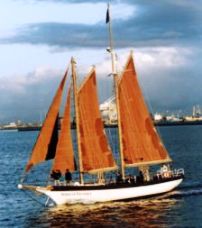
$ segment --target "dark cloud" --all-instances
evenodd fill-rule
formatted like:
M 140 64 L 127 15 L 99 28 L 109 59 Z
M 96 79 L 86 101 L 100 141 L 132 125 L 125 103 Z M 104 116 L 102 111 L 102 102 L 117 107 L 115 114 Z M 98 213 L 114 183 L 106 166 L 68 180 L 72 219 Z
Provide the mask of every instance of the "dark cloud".
M 177 70 L 160 71 L 154 71 L 150 73 L 154 74 L 158 74 L 162 75 L 162 78 L 157 78 L 157 80 L 147 77 L 143 77 L 146 75 L 139 75 L 141 76 L 139 80 L 143 86 L 142 87 L 145 93 L 145 97 L 148 103 L 151 104 L 152 112 L 166 112 L 168 109 L 170 112 L 182 110 L 182 112 L 187 114 L 191 114 L 193 106 L 197 104 L 201 104 L 202 97 L 201 88 L 202 78 L 200 78 L 197 72 L 193 72 L 193 70 L 190 66 L 190 68 L 186 68 Z M 147 81 L 144 79 L 147 78 Z
M 50 75 L 47 78 L 38 82 L 34 83 L 27 84 L 17 89 L 17 81 L 14 88 L 7 86 L 7 88 L 1 88 L 0 106 L 3 107 L 3 111 L 1 113 L 1 121 L 16 121 L 19 119 L 28 121 L 33 120 L 39 121 L 41 117 L 45 115 L 48 109 L 49 104 L 50 104 L 54 94 L 59 81 L 58 79 L 52 77 L 51 80 L 49 79 Z M 34 73 L 29 73 L 25 78 L 34 77 Z M 15 81 L 15 79 L 12 80 Z
M 176 4 L 174 0 L 168 1 L 167 0 L 163 1 L 158 0 L 154 1 L 143 0 L 133 1 L 128 0 L 123 2 L 138 7 L 138 13 L 133 16 L 125 20 L 113 20 L 113 28 L 116 46 L 119 47 L 144 46 L 149 46 L 174 45 L 172 44 L 185 45 L 191 43 L 197 43 L 201 40 L 202 34 L 202 27 L 201 22 L 202 16 L 202 10 L 200 5 L 188 3 L 181 0 Z M 6 38 L 0 42 L 15 43 L 20 43 L 43 44 L 52 46 L 56 46 L 72 48 L 76 47 L 105 47 L 107 42 L 107 28 L 105 24 L 105 19 L 103 14 L 103 21 L 94 25 L 59 23 L 50 22 L 48 23 L 40 23 L 27 25 L 19 30 L 15 36 Z M 53 1 L 55 2 L 80 3 L 85 1 Z M 95 1 L 97 2 L 106 2 L 104 1 Z M 118 3 L 123 1 L 114 1 Z M 198 4 L 202 1 L 198 0 Z M 95 2 L 93 1 L 86 1 L 89 2 Z
M 58 78 L 53 78 L 50 80 L 48 76 L 46 79 L 35 84 L 28 84 L 23 87 L 23 92 L 19 92 L 19 91 L 10 89 L 3 91 L 0 97 L 0 106 L 3 107 L 0 116 L 0 125 L 1 122 L 22 120 L 27 122 L 30 121 L 38 121 L 42 120 L 45 116 L 51 103 L 59 82 Z M 112 80 L 108 78 L 109 79 L 102 79 L 98 80 L 98 86 L 99 84 L 98 91 L 100 96 L 100 102 L 102 102 L 112 95 Z M 63 114 L 64 102 L 64 98 L 63 103 L 61 110 L 61 115 Z M 103 88 L 105 88 L 105 93 L 103 93 Z M 63 98 L 67 97 L 66 96 L 65 93 Z
M 192 110 L 193 105 L 199 104 L 201 105 L 202 96 L 201 91 L 202 78 L 198 78 L 198 75 L 193 73 L 192 69 L 186 69 L 183 71 L 179 70 L 159 71 L 154 71 L 150 72 L 150 75 L 143 74 L 139 72 L 138 78 L 142 88 L 143 93 L 148 104 L 151 112 L 165 112 L 168 110 L 170 113 L 182 110 L 183 113 L 190 114 Z M 38 121 L 45 116 L 54 94 L 59 81 L 58 79 L 50 80 L 47 79 L 39 84 L 26 86 L 26 91 L 21 94 L 14 91 L 8 91 L 1 95 L 0 103 L 1 107 L 5 107 L 1 117 L 1 121 L 15 121 L 19 119 L 26 121 Z M 106 78 L 102 79 L 98 79 L 98 90 L 101 103 L 112 95 L 112 82 L 111 78 Z M 156 74 L 162 74 L 161 78 L 150 77 Z M 183 74 L 184 77 L 178 77 Z M 11 109 L 16 111 L 12 112 L 11 113 Z
M 102 30 L 107 29 L 103 26 L 100 26 L 97 31 L 96 28 L 98 26 L 92 26 L 77 24 L 53 23 L 41 23 L 29 25 L 20 30 L 19 33 L 15 36 L 4 40 L 4 42 L 13 43 L 19 43 L 42 44 L 46 44 L 52 46 L 56 46 L 72 48 L 77 47 L 96 47 L 103 46 L 104 42 L 103 39 L 106 40 L 107 38 L 106 33 Z M 103 32 L 98 32 L 101 30 Z
M 113 30 L 116 47 L 128 47 L 135 46 L 139 47 L 170 46 L 174 47 L 179 46 L 191 47 L 195 52 L 190 60 L 177 68 L 161 68 L 157 67 L 146 72 L 139 71 L 139 77 L 145 96 L 155 111 L 177 110 L 181 109 L 190 113 L 193 105 L 197 104 L 201 104 L 202 99 L 201 86 L 202 85 L 201 68 L 202 53 L 200 52 L 202 36 L 202 0 L 191 1 L 183 0 L 157 0 L 153 1 L 149 0 L 127 0 L 125 1 L 112 1 L 113 4 L 120 3 L 135 5 L 138 9 L 133 16 L 125 20 L 113 20 Z M 6 43 L 28 43 L 36 45 L 40 44 L 65 48 L 78 48 L 83 47 L 89 48 L 106 47 L 108 42 L 107 31 L 107 27 L 105 23 L 105 14 L 102 21 L 94 25 L 59 23 L 50 22 L 46 23 L 28 24 L 18 30 L 16 35 L 0 41 Z M 53 96 L 55 89 L 56 80 L 50 83 L 48 80 L 41 84 L 27 86 L 24 94 L 16 94 L 16 91 L 11 90 L 4 93 L 0 98 L 0 107 L 4 107 L 4 112 L 7 119 L 15 118 L 15 115 L 24 120 L 30 119 L 31 120 L 39 118 L 41 111 L 46 112 Z M 101 100 L 102 101 L 109 97 L 112 86 L 107 79 L 99 80 L 99 88 Z M 98 1 L 90 0 L 86 1 L 78 0 L 49 0 L 53 2 L 81 3 L 88 2 L 96 3 L 105 1 Z M 103 93 L 103 87 L 107 87 L 108 93 Z M 10 107 L 16 111 L 13 114 Z M 199 49 L 194 49 L 195 46 Z
M 71 3 L 75 4 L 86 3 L 105 3 L 107 4 L 109 2 L 113 3 L 120 2 L 120 0 L 106 1 L 108 0 L 34 0 L 32 1 L 39 2 L 48 2 L 61 3 L 65 3 L 69 4 Z M 16 1 L 21 1 L 23 0 L 13 0 Z M 129 1 L 125 0 L 127 1 L 125 2 L 131 2 Z M 25 0 L 23 1 L 28 1 L 29 0 Z

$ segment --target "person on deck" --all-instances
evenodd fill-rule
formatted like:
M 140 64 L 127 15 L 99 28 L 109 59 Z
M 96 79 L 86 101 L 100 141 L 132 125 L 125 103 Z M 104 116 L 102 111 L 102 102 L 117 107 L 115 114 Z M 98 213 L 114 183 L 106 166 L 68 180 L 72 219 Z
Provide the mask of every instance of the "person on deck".
M 161 168 L 160 170 L 162 178 L 167 179 L 165 178 L 170 178 L 172 173 L 170 169 L 170 166 L 167 164 L 168 165 L 164 164 Z
M 65 178 L 67 184 L 69 184 L 72 180 L 72 176 L 70 171 L 68 170 L 70 169 L 66 169 Z
M 123 181 L 122 176 L 120 172 L 117 172 L 116 177 L 116 182 L 118 183 L 122 183 Z
M 138 175 L 137 180 L 138 184 L 143 184 L 144 182 L 144 176 L 142 171 L 140 169 L 139 171 L 139 177 Z
M 60 185 L 60 181 L 59 181 L 61 177 L 61 173 L 60 170 L 55 170 L 57 171 L 53 170 L 51 174 L 51 178 L 54 180 L 54 184 L 56 185 Z
M 127 182 L 130 183 L 130 184 L 135 182 L 134 175 L 133 177 L 130 173 L 127 179 Z

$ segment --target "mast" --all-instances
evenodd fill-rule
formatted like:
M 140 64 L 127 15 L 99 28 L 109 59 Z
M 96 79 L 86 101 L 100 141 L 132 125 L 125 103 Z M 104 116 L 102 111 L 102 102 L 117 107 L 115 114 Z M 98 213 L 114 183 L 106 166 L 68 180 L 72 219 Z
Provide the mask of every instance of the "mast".
M 78 106 L 77 91 L 77 87 L 76 74 L 75 67 L 76 63 L 73 57 L 72 58 L 71 60 L 72 72 L 73 90 L 74 92 L 74 105 L 76 121 L 76 132 L 77 136 L 78 150 L 79 169 L 79 175 L 80 183 L 82 184 L 84 183 L 83 176 L 83 167 L 82 162 L 81 149 L 80 138 L 79 125 L 79 121 Z
M 120 116 L 119 104 L 118 89 L 118 74 L 116 68 L 116 63 L 115 59 L 116 53 L 114 52 L 112 34 L 112 28 L 110 16 L 110 4 L 108 3 L 107 13 L 106 18 L 106 23 L 108 23 L 109 35 L 109 48 L 107 48 L 107 50 L 111 55 L 112 69 L 112 73 L 114 81 L 115 95 L 116 107 L 117 111 L 118 129 L 119 141 L 119 145 L 120 163 L 121 175 L 124 181 L 125 177 L 124 161 L 123 154 L 123 144 L 121 139 L 122 137 L 121 123 Z

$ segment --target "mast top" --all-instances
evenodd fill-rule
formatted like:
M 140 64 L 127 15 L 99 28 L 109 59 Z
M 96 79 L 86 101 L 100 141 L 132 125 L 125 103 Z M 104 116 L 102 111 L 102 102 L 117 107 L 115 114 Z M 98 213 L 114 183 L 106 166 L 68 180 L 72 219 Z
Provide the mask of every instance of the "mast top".
M 110 14 L 110 4 L 108 3 L 107 11 L 106 16 L 106 24 L 110 25 L 108 26 L 109 38 L 109 47 L 105 50 L 111 54 L 111 58 L 112 70 L 112 75 L 117 75 L 116 64 L 116 55 L 114 51 L 113 44 L 112 32 L 112 28 Z

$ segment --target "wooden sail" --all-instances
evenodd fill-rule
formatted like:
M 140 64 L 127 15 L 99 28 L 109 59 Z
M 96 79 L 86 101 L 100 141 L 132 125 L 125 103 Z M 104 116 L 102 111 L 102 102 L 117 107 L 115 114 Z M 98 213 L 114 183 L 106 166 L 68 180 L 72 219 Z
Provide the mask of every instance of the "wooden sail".
M 82 159 L 82 166 L 84 172 L 94 172 L 111 170 L 116 168 L 115 162 L 112 155 L 112 152 L 109 146 L 104 130 L 103 124 L 99 110 L 99 106 L 96 88 L 96 76 L 94 68 L 88 76 L 80 88 L 78 92 L 78 103 L 79 121 L 79 125 L 78 129 L 80 133 L 80 144 Z
M 58 134 L 57 127 L 59 112 L 60 105 L 64 86 L 68 71 L 66 71 L 64 76 L 59 86 L 51 105 L 44 121 L 43 125 L 36 142 L 32 151 L 32 154 L 30 159 L 26 167 L 26 172 L 28 172 L 31 168 L 33 166 L 46 160 L 52 159 L 56 156 L 55 155 Z
M 153 125 L 150 114 L 147 109 L 140 87 L 138 83 L 132 55 L 132 53 L 129 58 L 124 71 L 122 75 L 118 84 L 118 91 L 119 107 L 121 127 L 121 137 L 123 149 L 123 153 L 125 166 L 138 166 L 150 164 L 158 164 L 168 162 L 172 161 L 171 160 L 164 146 L 163 145 L 157 132 Z
M 61 125 L 61 129 L 57 145 L 55 157 L 54 162 L 52 169 L 53 170 L 60 170 L 61 173 L 64 174 L 67 168 L 70 171 L 74 171 L 75 169 L 74 155 L 72 142 L 71 129 L 70 127 L 71 123 L 71 115 L 70 110 L 71 105 L 70 100 L 71 102 L 70 88 L 67 95 L 67 98 L 65 107 L 64 116 Z

